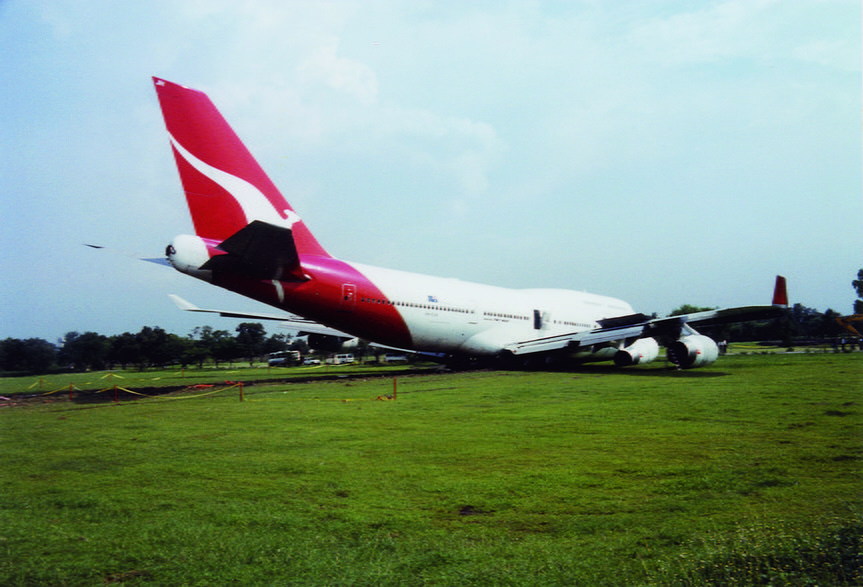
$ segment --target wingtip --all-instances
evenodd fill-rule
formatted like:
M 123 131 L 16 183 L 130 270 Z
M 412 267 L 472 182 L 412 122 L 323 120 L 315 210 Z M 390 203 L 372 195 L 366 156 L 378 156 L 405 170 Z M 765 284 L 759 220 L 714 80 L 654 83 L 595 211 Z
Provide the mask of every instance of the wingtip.
M 168 294 L 168 296 L 180 310 L 189 311 L 196 311 L 200 309 L 193 304 L 174 294 Z

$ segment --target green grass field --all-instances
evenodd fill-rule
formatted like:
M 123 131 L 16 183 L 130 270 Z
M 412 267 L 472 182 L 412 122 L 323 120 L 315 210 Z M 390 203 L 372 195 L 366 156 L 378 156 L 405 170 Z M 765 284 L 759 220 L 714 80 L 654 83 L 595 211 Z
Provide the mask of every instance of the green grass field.
M 575 372 L 476 372 L 400 377 L 397 401 L 374 401 L 393 390 L 392 379 L 252 386 L 242 403 L 232 390 L 200 397 L 182 394 L 117 403 L 74 403 L 60 398 L 0 409 L 0 585 L 858 585 L 862 583 L 863 494 L 861 432 L 863 354 L 728 356 L 706 370 L 670 371 L 659 366 L 624 370 L 589 365 Z M 2 381 L 2 394 L 36 380 Z

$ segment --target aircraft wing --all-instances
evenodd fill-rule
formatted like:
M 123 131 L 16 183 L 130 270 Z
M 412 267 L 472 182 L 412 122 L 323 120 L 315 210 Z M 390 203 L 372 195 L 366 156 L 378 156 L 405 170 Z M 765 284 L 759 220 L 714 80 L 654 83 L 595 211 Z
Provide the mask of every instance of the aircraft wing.
M 782 315 L 783 309 L 776 306 L 750 306 L 707 311 L 666 318 L 648 319 L 640 314 L 613 319 L 611 321 L 632 319 L 631 323 L 613 323 L 606 325 L 601 324 L 609 321 L 601 321 L 600 328 L 523 341 L 508 345 L 505 349 L 515 355 L 521 355 L 565 349 L 575 350 L 583 347 L 648 337 L 670 340 L 675 340 L 683 334 L 692 332 L 691 326 L 705 326 L 775 318 Z
M 136 259 L 170 267 L 170 264 L 165 257 L 153 258 L 142 257 L 135 253 L 113 249 L 110 249 L 104 246 L 90 243 L 83 243 L 84 246 L 98 250 L 106 250 Z
M 709 326 L 757 320 L 766 320 L 782 316 L 788 305 L 785 277 L 777 276 L 772 305 L 739 307 L 711 310 L 664 318 L 650 318 L 643 314 L 636 314 L 599 320 L 600 328 L 517 342 L 507 346 L 505 350 L 515 355 L 522 355 L 566 349 L 575 350 L 586 347 L 614 342 L 633 341 L 639 338 L 651 337 L 663 341 L 673 341 L 685 334 L 694 333 L 693 326 Z
M 279 315 L 258 313 L 252 313 L 200 308 L 178 296 L 174 294 L 168 294 L 172 301 L 176 304 L 178 308 L 185 311 L 217 314 L 222 317 L 255 319 L 262 320 L 273 320 L 281 322 L 284 327 L 297 330 L 299 335 L 310 334 L 317 334 L 352 339 L 353 336 L 310 320 L 291 314 L 283 314 Z

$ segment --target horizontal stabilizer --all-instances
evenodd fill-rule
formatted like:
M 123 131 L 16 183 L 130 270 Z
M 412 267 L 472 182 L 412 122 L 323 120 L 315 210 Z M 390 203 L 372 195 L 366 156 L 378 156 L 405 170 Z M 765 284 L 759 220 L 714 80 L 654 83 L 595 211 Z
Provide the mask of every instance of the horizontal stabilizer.
M 281 322 L 283 327 L 297 331 L 300 336 L 307 334 L 317 334 L 348 338 L 353 338 L 352 336 L 314 321 L 305 319 L 299 316 L 288 314 L 277 315 L 261 313 L 245 312 L 201 308 L 174 294 L 168 294 L 170 298 L 178 308 L 184 311 L 217 314 L 222 317 L 264 320 L 275 320 Z
M 291 229 L 277 226 L 261 221 L 254 221 L 219 244 L 218 248 L 228 254 L 214 256 L 200 269 L 217 271 L 222 270 L 240 273 L 252 278 L 271 280 L 294 281 L 303 281 L 308 280 L 302 270 Z
M 269 320 L 288 321 L 295 317 L 285 314 L 279 315 L 255 313 L 251 313 L 217 310 L 200 308 L 180 297 L 174 294 L 168 294 L 169 297 L 180 310 L 192 312 L 209 313 L 218 314 L 223 317 L 243 318 L 247 318 Z
M 141 257 L 137 254 L 123 251 L 119 251 L 115 249 L 110 249 L 104 246 L 88 243 L 82 243 L 87 247 L 98 250 L 107 250 L 115 253 L 119 253 L 125 256 L 134 258 L 140 260 L 171 267 L 171 265 L 165 257 L 149 258 Z

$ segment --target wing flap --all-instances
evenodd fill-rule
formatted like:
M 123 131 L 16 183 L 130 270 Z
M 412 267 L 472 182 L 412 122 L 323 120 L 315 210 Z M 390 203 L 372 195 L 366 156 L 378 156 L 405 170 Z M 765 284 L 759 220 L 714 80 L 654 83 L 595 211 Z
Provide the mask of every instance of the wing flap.
M 522 341 L 508 345 L 505 350 L 515 355 L 522 355 L 549 352 L 608 343 L 639 337 L 645 332 L 646 323 L 613 328 L 604 328 L 568 333 L 554 336 Z

